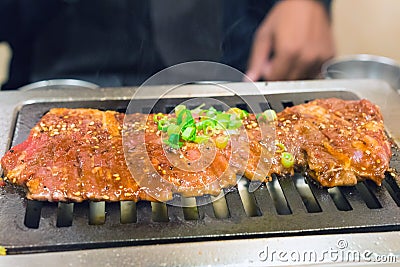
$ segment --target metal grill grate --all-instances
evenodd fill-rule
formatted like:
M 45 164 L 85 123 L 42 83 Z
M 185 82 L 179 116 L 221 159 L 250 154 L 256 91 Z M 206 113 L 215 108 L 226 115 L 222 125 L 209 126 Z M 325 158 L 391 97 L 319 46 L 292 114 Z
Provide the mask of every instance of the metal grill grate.
M 248 191 L 248 180 L 241 179 L 237 188 L 229 189 L 225 197 L 204 206 L 197 206 L 198 198 L 179 198 L 190 207 L 181 208 L 160 203 L 122 201 L 118 203 L 92 202 L 87 203 L 47 203 L 25 200 L 22 190 L 9 185 L 0 190 L 0 225 L 7 226 L 6 230 L 1 231 L 2 245 L 7 246 L 9 254 L 48 251 L 73 250 L 77 249 L 180 242 L 200 240 L 217 240 L 224 239 L 326 233 L 341 233 L 400 230 L 400 189 L 395 180 L 388 174 L 381 188 L 370 182 L 363 182 L 353 187 L 333 188 L 329 189 L 321 188 L 313 181 L 297 172 L 293 177 L 273 177 L 273 180 L 252 193 Z M 63 107 L 74 108 L 81 107 L 125 111 L 128 101 L 103 101 L 61 102 L 38 103 L 22 106 L 17 119 L 12 144 L 14 145 L 24 140 L 31 129 L 45 112 L 54 107 Z M 272 108 L 279 112 L 286 106 L 300 104 L 316 98 L 337 97 L 345 99 L 358 99 L 351 92 L 334 92 L 283 94 L 266 96 Z M 164 112 L 175 105 L 177 99 L 161 100 L 153 112 Z M 221 97 L 223 102 L 245 108 L 238 97 Z M 400 163 L 397 149 L 391 163 L 392 167 L 397 168 Z M 146 101 L 142 101 L 142 110 L 146 112 Z

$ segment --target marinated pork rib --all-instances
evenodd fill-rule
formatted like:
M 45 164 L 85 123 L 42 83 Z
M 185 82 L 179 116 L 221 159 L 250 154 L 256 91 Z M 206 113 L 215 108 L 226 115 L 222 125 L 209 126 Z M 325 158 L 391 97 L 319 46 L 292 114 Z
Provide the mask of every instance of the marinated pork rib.
M 295 169 L 305 170 L 323 186 L 355 185 L 359 180 L 370 179 L 380 185 L 388 168 L 391 155 L 390 145 L 385 134 L 382 118 L 378 107 L 366 100 L 356 101 L 347 101 L 336 99 L 323 99 L 285 109 L 274 123 L 276 131 L 275 141 L 282 145 L 269 160 L 262 160 L 263 164 L 257 164 L 264 155 L 260 142 L 260 134 L 256 127 L 245 127 L 248 140 L 243 141 L 242 135 L 232 137 L 227 148 L 212 150 L 215 156 L 208 166 L 198 171 L 185 171 L 170 164 L 171 157 L 181 157 L 180 154 L 163 149 L 163 145 L 157 125 L 143 114 L 126 114 L 125 123 L 126 130 L 121 131 L 125 115 L 117 112 L 86 109 L 51 109 L 32 130 L 27 140 L 8 151 L 1 161 L 7 180 L 15 184 L 27 186 L 29 199 L 54 201 L 66 201 L 103 200 L 109 201 L 130 200 L 153 200 L 154 195 L 158 200 L 169 200 L 175 192 L 188 196 L 194 196 L 206 194 L 218 194 L 221 188 L 232 186 L 236 184 L 236 174 L 243 174 L 250 179 L 267 181 L 269 176 L 274 173 L 279 175 L 292 174 Z M 207 146 L 188 142 L 182 149 L 187 160 L 196 159 Z M 294 156 L 295 161 L 293 166 L 285 167 L 281 164 L 282 147 Z M 242 124 L 258 126 L 254 115 L 250 115 Z M 246 157 L 241 151 L 251 151 Z M 134 170 L 134 180 L 129 169 Z M 126 138 L 123 147 L 122 134 Z M 236 150 L 231 149 L 236 142 Z M 128 166 L 125 161 L 124 152 L 127 158 Z

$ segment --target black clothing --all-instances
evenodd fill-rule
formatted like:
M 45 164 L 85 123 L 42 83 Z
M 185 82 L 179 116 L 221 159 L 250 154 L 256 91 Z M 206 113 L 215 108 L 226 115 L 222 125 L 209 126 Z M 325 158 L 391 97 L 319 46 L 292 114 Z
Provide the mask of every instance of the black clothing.
M 71 78 L 79 79 L 95 83 L 101 86 L 121 86 L 138 85 L 155 73 L 169 66 L 179 63 L 197 60 L 219 61 L 245 72 L 254 32 L 264 17 L 278 0 L 187 0 L 183 1 L 169 0 L 0 0 L 0 41 L 8 41 L 13 53 L 10 65 L 9 80 L 2 86 L 1 90 L 14 89 L 39 80 Z

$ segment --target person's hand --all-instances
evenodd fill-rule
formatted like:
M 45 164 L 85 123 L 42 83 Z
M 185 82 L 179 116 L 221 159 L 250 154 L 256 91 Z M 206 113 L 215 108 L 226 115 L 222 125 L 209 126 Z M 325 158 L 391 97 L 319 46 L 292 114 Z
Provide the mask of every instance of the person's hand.
M 334 44 L 328 15 L 323 4 L 315 0 L 285 0 L 278 3 L 270 12 L 263 21 L 255 33 L 252 50 L 249 58 L 248 69 L 246 74 L 250 80 L 255 81 L 260 79 L 273 80 L 289 80 L 315 78 L 320 70 L 322 63 L 334 55 Z

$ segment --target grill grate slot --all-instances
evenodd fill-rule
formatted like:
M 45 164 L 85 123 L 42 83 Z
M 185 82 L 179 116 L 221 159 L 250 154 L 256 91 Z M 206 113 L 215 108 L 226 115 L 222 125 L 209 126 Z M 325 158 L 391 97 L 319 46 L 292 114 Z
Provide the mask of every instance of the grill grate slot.
M 348 211 L 352 210 L 352 208 L 348 201 L 344 196 L 340 189 L 337 187 L 333 187 L 335 188 L 329 188 L 328 191 L 334 203 L 338 210 L 343 211 Z
M 282 100 L 281 103 L 283 107 L 283 108 L 292 107 L 294 106 L 294 104 L 292 100 Z
M 305 179 L 302 175 L 296 173 L 292 178 L 294 182 L 296 188 L 299 193 L 306 208 L 309 213 L 313 213 L 322 212 L 322 210 L 319 204 L 310 188 L 307 183 Z
M 355 211 L 361 211 L 365 212 L 366 210 L 370 210 L 366 204 L 362 196 L 355 186 L 349 186 L 347 187 L 341 187 L 339 188 L 342 193 L 344 196 L 348 201 L 354 212 Z
M 400 189 L 396 182 L 390 175 L 386 175 L 386 177 L 384 181 L 383 179 L 382 185 L 386 188 L 389 193 L 391 197 L 395 202 L 398 207 L 400 207 Z
M 276 210 L 279 215 L 288 215 L 292 214 L 292 212 L 280 185 L 276 176 L 272 174 L 273 178 L 272 181 L 268 182 L 266 185 L 270 194 L 276 209 Z
M 362 199 L 363 199 L 366 204 L 368 208 L 373 209 L 378 209 L 382 208 L 382 205 L 381 205 L 376 197 L 371 191 L 368 187 L 365 182 L 361 182 L 363 183 L 359 183 L 355 186 L 357 190 L 360 194 Z
M 57 214 L 57 219 L 56 226 L 59 227 L 68 227 L 72 225 L 73 219 L 73 215 L 74 203 L 60 203 L 62 202 L 58 203 Z
M 236 104 L 236 107 L 246 111 L 249 112 L 249 108 L 247 104 L 245 103 L 238 103 L 240 104 Z
M 217 196 L 212 196 L 210 197 L 212 202 L 214 214 L 217 219 L 226 219 L 230 217 L 230 215 L 226 199 L 224 193 L 223 189 L 220 194 Z
M 39 228 L 41 213 L 42 208 L 43 206 L 43 202 L 28 200 L 27 203 L 25 216 L 24 223 L 26 227 L 35 229 Z
M 101 225 L 105 223 L 106 216 L 105 215 L 105 203 L 104 201 L 96 202 L 91 201 L 89 204 L 89 224 L 92 225 Z
M 261 216 L 261 212 L 257 205 L 256 199 L 255 198 L 253 194 L 249 192 L 249 184 L 250 184 L 249 180 L 245 179 L 240 179 L 237 184 L 238 184 L 238 189 L 241 200 L 243 204 L 244 209 L 247 216 L 252 217 Z
M 152 221 L 157 222 L 168 222 L 169 220 L 168 213 L 168 209 L 166 204 L 165 203 L 155 202 L 151 202 L 152 216 Z
M 135 223 L 137 220 L 136 203 L 133 201 L 120 201 L 120 222 L 123 224 L 131 223 Z
M 182 197 L 182 200 L 183 212 L 185 220 L 198 220 L 199 218 L 199 213 L 197 207 L 196 199 L 195 197 L 191 197 L 187 198 L 186 197 Z

